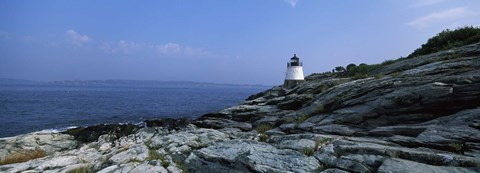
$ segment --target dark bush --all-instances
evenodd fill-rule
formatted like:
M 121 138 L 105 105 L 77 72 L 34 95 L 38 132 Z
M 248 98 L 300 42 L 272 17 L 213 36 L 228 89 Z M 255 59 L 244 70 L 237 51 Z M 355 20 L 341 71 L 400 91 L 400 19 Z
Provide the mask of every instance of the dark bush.
M 345 70 L 346 69 L 342 66 L 337 66 L 336 68 L 335 66 L 335 71 L 338 72 L 344 72 Z
M 99 125 L 84 127 L 80 127 L 72 129 L 63 132 L 61 133 L 72 135 L 78 141 L 85 143 L 96 141 L 99 137 L 100 136 L 106 134 L 110 134 L 110 136 L 113 140 L 118 139 L 121 137 L 129 135 L 133 133 L 141 127 L 131 124 L 101 124 L 103 125 Z
M 346 68 L 347 71 L 351 70 L 351 69 L 356 67 L 356 64 L 350 63 L 352 64 L 347 65 Z
M 467 26 L 466 27 L 460 28 L 453 30 L 446 29 L 435 36 L 431 38 L 424 44 L 419 48 L 409 55 L 408 58 L 433 53 L 440 51 L 447 50 L 453 48 L 475 43 L 480 42 L 480 27 Z
M 372 74 L 369 74 L 373 71 L 382 67 L 382 65 L 378 64 L 366 65 L 368 64 L 362 63 L 357 66 L 352 66 L 355 64 L 350 64 L 347 66 L 347 70 L 344 74 L 345 77 L 353 77 L 356 79 L 364 78 L 369 76 Z
M 145 121 L 147 127 L 163 127 L 167 129 L 172 130 L 174 129 L 177 130 L 182 128 L 185 127 L 190 124 L 190 120 L 186 118 L 180 118 L 176 119 L 172 118 L 162 118 L 164 119 L 160 119 L 146 120 Z

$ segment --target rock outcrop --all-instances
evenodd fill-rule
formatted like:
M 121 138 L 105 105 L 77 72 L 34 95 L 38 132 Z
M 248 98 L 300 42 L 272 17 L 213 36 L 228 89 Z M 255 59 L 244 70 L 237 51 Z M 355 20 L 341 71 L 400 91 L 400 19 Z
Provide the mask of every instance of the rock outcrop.
M 251 96 L 242 104 L 216 112 L 207 114 L 191 122 L 184 120 L 153 120 L 146 122 L 146 127 L 128 126 L 99 126 L 71 130 L 66 133 L 35 133 L 0 139 L 0 159 L 4 160 L 17 152 L 28 150 L 43 150 L 46 156 L 25 162 L 0 165 L 0 172 L 152 172 L 359 172 L 480 172 L 480 43 L 413 58 L 397 60 L 373 71 L 365 78 L 353 78 L 337 73 L 314 74 L 307 77 L 305 82 L 291 89 L 285 89 L 279 86 Z

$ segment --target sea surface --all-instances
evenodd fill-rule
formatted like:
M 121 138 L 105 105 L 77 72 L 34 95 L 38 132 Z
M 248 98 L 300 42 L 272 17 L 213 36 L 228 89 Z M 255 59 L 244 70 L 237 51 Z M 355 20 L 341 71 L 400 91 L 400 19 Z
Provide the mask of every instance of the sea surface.
M 99 124 L 118 123 L 140 123 L 147 119 L 153 119 L 171 117 L 176 118 L 180 117 L 195 118 L 207 113 L 236 105 L 245 100 L 248 96 L 262 91 L 271 87 L 265 86 L 225 85 L 185 82 L 161 82 L 117 81 L 93 81 L 41 82 L 7 82 L 0 82 L 0 138 L 43 130 L 60 130 L 75 127 Z

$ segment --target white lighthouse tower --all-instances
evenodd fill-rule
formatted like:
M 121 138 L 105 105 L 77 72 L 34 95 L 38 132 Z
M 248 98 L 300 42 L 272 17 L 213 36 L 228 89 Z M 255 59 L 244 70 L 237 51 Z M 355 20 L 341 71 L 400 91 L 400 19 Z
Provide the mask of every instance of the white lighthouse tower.
M 296 86 L 298 84 L 304 82 L 304 77 L 302 63 L 300 62 L 298 57 L 297 57 L 295 53 L 294 56 L 291 58 L 290 62 L 287 63 L 287 70 L 285 79 L 283 87 L 286 88 L 292 88 Z

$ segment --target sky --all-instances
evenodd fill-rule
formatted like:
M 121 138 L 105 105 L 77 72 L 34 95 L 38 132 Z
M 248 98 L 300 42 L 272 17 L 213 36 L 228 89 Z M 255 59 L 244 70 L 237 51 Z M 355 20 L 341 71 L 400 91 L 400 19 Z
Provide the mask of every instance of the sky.
M 69 0 L 1 0 L 0 5 L 0 78 L 7 78 L 44 81 L 69 80 L 107 80 L 112 79 L 207 82 L 219 83 L 277 85 L 282 84 L 285 77 L 286 64 L 295 52 L 302 62 L 305 75 L 313 73 L 329 71 L 336 66 L 345 66 L 351 63 L 361 63 L 374 64 L 408 55 L 442 30 L 468 26 L 480 26 L 480 0 L 371 0 L 367 1 L 349 0 L 334 1 L 312 0 L 132 0 L 104 0 L 100 1 L 88 0 L 77 1 Z

